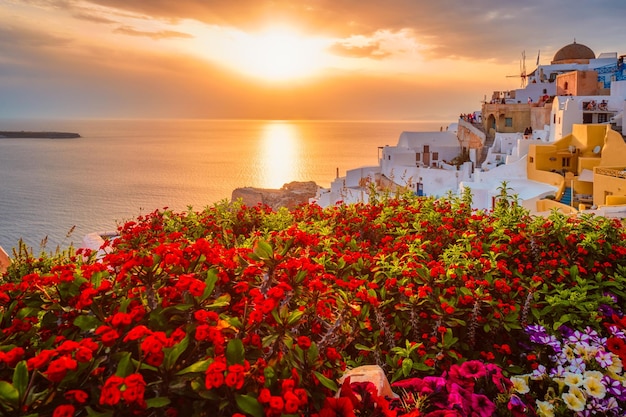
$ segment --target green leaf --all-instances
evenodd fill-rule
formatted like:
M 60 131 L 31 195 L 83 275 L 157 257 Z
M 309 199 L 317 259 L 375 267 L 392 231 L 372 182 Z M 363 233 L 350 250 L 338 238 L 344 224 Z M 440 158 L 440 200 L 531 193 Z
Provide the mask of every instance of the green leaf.
M 243 341 L 240 339 L 233 339 L 228 342 L 226 350 L 226 357 L 229 364 L 243 364 L 245 359 L 245 354 Z
M 161 408 L 166 406 L 170 404 L 171 402 L 170 398 L 164 397 L 154 397 L 156 398 L 151 398 L 146 400 L 147 408 Z
M 317 360 L 319 359 L 319 351 L 316 343 L 313 342 L 308 350 L 307 355 L 307 359 L 309 363 L 313 363 Z
M 207 277 L 205 281 L 206 286 L 202 296 L 200 299 L 201 302 L 207 299 L 212 294 L 216 284 L 218 280 L 218 275 L 216 270 L 213 268 L 207 271 Z
M 212 309 L 224 307 L 228 306 L 230 304 L 231 296 L 228 294 L 224 294 L 218 298 L 211 304 L 206 307 Z
M 264 370 L 265 384 L 267 386 L 271 386 L 274 382 L 275 384 L 276 374 L 274 368 L 270 366 L 267 366 Z
M 257 399 L 249 395 L 236 395 L 235 400 L 239 409 L 243 412 L 250 415 L 254 417 L 263 417 L 264 413 L 263 406 L 259 403 Z
M 176 364 L 177 360 L 181 355 L 187 348 L 189 344 L 189 336 L 187 335 L 177 344 L 172 347 L 166 351 L 164 361 L 164 366 L 166 370 L 172 370 Z
M 287 323 L 289 324 L 287 325 L 292 325 L 296 324 L 300 320 L 304 313 L 304 311 L 296 310 L 289 315 Z
M 86 316 L 82 315 L 77 317 L 76 317 L 73 323 L 77 327 L 84 331 L 89 331 L 97 328 L 100 323 L 100 321 L 97 317 L 93 316 Z
M 104 412 L 102 413 L 94 411 L 91 407 L 88 406 L 84 409 L 86 409 L 87 413 L 88 416 L 93 417 L 113 417 L 113 411 Z
M 13 385 L 17 390 L 19 394 L 19 398 L 23 399 L 26 393 L 28 387 L 29 379 L 29 375 L 27 366 L 26 361 L 20 361 L 16 366 L 13 375 Z
M 402 373 L 404 377 L 408 377 L 410 374 L 413 368 L 413 360 L 409 358 L 405 358 L 402 362 Z
M 364 345 L 360 344 L 357 343 L 355 346 L 356 349 L 361 350 L 372 352 L 376 349 L 373 347 L 368 347 Z
M 12 404 L 17 405 L 19 404 L 19 393 L 17 389 L 13 385 L 6 381 L 0 381 L 0 398 Z
M 337 384 L 332 380 L 326 377 L 322 374 L 320 372 L 314 371 L 314 374 L 321 384 L 325 387 L 329 389 L 334 392 L 337 392 L 338 388 Z
M 190 373 L 201 373 L 205 372 L 208 368 L 208 367 L 213 361 L 213 359 L 209 359 L 205 360 L 196 362 L 189 366 L 177 372 L 176 375 L 182 375 Z
M 121 358 L 118 362 L 117 368 L 115 374 L 120 377 L 125 377 L 129 375 L 134 371 L 133 367 L 131 363 L 131 352 L 126 352 L 121 355 Z
M 96 288 L 100 287 L 102 280 L 103 273 L 102 271 L 98 271 L 98 272 L 93 273 L 90 279 L 92 287 L 95 288 Z
M 272 259 L 273 257 L 273 249 L 271 245 L 267 242 L 260 240 L 256 243 L 256 244 L 253 251 L 261 260 L 265 260 Z

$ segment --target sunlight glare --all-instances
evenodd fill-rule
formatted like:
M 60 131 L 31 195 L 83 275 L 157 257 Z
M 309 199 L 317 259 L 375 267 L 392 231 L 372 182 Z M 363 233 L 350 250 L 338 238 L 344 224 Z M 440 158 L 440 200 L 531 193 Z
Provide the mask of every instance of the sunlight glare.
M 237 60 L 239 69 L 243 72 L 270 81 L 292 80 L 313 75 L 319 70 L 325 61 L 323 52 L 327 45 L 326 41 L 318 39 L 304 37 L 288 29 L 274 29 L 255 35 L 247 35 L 240 39 Z
M 299 135 L 296 126 L 287 122 L 273 121 L 268 123 L 264 126 L 261 156 L 262 155 L 261 165 L 263 169 L 261 181 L 262 187 L 269 188 L 281 188 L 284 184 L 292 181 L 299 177 L 296 169 L 298 158 L 300 158 L 299 139 Z

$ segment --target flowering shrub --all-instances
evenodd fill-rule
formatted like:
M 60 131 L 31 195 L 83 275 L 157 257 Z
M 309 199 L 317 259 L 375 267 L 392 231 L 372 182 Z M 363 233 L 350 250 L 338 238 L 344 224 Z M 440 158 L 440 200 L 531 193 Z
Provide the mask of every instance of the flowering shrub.
M 323 209 L 308 204 L 291 211 L 222 203 L 198 212 L 156 211 L 120 226 L 119 237 L 106 243 L 106 255 L 71 249 L 62 254 L 35 256 L 21 249 L 0 285 L 0 414 L 16 416 L 109 416 L 142 415 L 248 416 L 317 415 L 324 417 L 349 415 L 349 401 L 356 415 L 398 415 L 418 412 L 376 397 L 368 385 L 338 387 L 336 382 L 347 368 L 367 364 L 381 365 L 393 383 L 427 377 L 447 379 L 445 393 L 458 406 L 432 415 L 466 415 L 470 402 L 480 400 L 482 416 L 494 405 L 503 416 L 536 410 L 533 393 L 517 394 L 509 388 L 506 376 L 525 375 L 552 364 L 550 356 L 535 354 L 525 327 L 543 323 L 548 331 L 568 326 L 572 331 L 590 329 L 621 353 L 621 334 L 605 326 L 610 322 L 619 327 L 623 322 L 604 313 L 624 304 L 625 233 L 621 221 L 597 217 L 567 217 L 554 213 L 548 218 L 535 218 L 503 197 L 493 212 L 472 210 L 469 195 L 439 199 L 410 197 Z M 459 370 L 481 363 L 488 375 L 503 374 L 488 387 L 462 376 Z M 620 398 L 615 397 L 619 411 L 624 411 Z M 366 400 L 373 408 L 357 406 Z
M 499 408 L 499 415 L 505 415 L 507 408 L 514 411 L 514 415 L 525 415 L 522 411 L 526 408 L 518 402 L 516 397 L 505 398 L 511 386 L 511 381 L 504 376 L 500 367 L 493 364 L 486 364 L 477 360 L 470 360 L 459 365 L 455 364 L 450 367 L 450 371 L 440 376 L 429 376 L 422 378 L 411 378 L 396 382 L 392 385 L 401 391 L 400 409 L 409 414 L 418 411 L 414 415 L 425 416 L 452 415 L 462 417 L 474 416 L 479 417 L 485 417 L 494 416 Z

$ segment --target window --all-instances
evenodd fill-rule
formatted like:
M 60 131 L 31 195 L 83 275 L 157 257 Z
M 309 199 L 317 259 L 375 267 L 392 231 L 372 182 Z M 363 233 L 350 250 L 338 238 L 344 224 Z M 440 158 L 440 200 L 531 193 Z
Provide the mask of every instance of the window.
M 606 123 L 608 120 L 608 114 L 604 113 L 599 113 L 598 116 L 598 123 Z
M 565 168 L 570 166 L 570 158 L 566 157 L 564 158 L 562 158 L 562 167 L 564 167 Z
M 417 161 L 418 163 L 421 159 L 421 155 L 420 153 L 416 153 L 415 156 L 416 163 Z
M 424 145 L 424 153 L 429 153 L 430 151 L 429 149 L 429 145 Z
M 434 161 L 438 160 L 438 152 L 433 152 L 432 157 L 432 158 Z
M 508 117 L 506 118 L 505 119 L 505 127 L 512 127 L 513 125 L 513 119 L 509 117 Z
M 568 83 L 566 80 L 564 83 L 564 89 L 567 90 L 568 88 Z
M 593 123 L 593 114 L 591 113 L 583 113 L 583 124 L 588 124 Z
M 531 164 L 534 163 L 534 157 L 529 157 L 529 161 Z

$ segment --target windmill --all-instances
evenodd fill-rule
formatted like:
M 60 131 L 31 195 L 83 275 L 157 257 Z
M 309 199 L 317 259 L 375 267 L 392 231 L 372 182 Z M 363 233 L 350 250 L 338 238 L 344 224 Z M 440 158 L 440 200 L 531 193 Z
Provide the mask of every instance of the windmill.
M 525 59 L 526 61 L 525 51 L 523 51 L 522 54 L 522 58 L 520 61 L 520 74 L 516 75 L 508 75 L 505 77 L 520 77 L 521 81 L 521 86 L 523 89 L 526 85 L 527 77 Z

